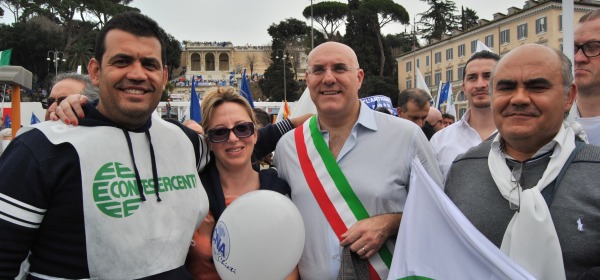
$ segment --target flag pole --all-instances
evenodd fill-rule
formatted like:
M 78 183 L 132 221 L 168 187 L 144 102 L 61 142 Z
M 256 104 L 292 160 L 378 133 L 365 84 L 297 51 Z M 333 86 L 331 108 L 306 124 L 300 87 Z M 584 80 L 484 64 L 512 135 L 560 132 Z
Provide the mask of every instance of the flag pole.
M 12 116 L 11 121 L 12 133 L 12 137 L 15 138 L 16 134 L 19 129 L 21 125 L 20 99 L 20 92 L 21 86 L 18 84 L 14 84 L 12 85 L 11 96 L 11 101 L 12 107 L 11 112 Z

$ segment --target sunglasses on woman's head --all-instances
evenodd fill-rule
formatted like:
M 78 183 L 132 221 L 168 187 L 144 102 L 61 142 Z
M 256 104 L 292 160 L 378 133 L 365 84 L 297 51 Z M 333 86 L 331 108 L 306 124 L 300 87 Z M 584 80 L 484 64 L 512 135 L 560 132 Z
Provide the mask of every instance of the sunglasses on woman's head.
M 231 131 L 235 134 L 237 138 L 246 138 L 254 134 L 255 128 L 254 123 L 250 122 L 240 123 L 236 125 L 232 128 L 218 127 L 220 128 L 214 128 L 207 131 L 207 136 L 209 141 L 213 143 L 219 143 L 227 141 L 229 138 Z

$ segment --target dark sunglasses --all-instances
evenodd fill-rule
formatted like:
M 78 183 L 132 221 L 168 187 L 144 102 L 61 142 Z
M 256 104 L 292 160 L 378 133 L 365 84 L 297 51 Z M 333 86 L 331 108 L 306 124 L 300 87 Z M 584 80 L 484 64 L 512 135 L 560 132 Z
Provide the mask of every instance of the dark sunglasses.
M 43 109 L 48 109 L 52 104 L 56 102 L 59 104 L 64 100 L 66 99 L 66 96 L 62 96 L 57 99 L 52 97 L 48 97 L 46 100 L 42 100 L 41 102 Z
M 232 128 L 226 128 L 222 127 L 218 128 L 214 128 L 207 131 L 207 136 L 209 141 L 213 143 L 219 143 L 227 141 L 229 137 L 232 130 L 237 138 L 246 138 L 254 134 L 255 130 L 254 123 L 250 122 L 245 123 L 240 123 L 236 125 Z

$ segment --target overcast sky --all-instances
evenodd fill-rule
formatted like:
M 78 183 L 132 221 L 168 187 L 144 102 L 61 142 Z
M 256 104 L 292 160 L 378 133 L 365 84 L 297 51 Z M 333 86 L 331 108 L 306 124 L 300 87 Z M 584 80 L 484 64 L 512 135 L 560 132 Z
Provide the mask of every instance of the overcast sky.
M 130 5 L 139 8 L 141 12 L 153 18 L 170 34 L 180 41 L 184 40 L 205 42 L 210 41 L 230 41 L 236 46 L 249 44 L 254 45 L 261 45 L 270 44 L 271 38 L 267 32 L 269 26 L 289 18 L 294 18 L 305 21 L 310 26 L 310 20 L 306 20 L 302 15 L 303 9 L 311 4 L 311 0 L 176 0 L 166 1 L 144 0 L 134 0 Z M 494 13 L 499 12 L 506 14 L 509 7 L 514 6 L 521 9 L 526 0 L 454 0 L 459 11 L 461 6 L 468 7 L 476 11 L 480 18 L 491 20 Z M 427 10 L 429 6 L 419 0 L 394 0 L 408 11 L 412 22 L 414 16 Z M 389 24 L 383 28 L 383 34 L 391 34 L 402 33 L 406 26 L 398 24 Z M 5 8 L 5 16 L 0 22 L 13 23 L 12 15 Z M 339 31 L 344 34 L 346 30 L 343 26 Z M 314 0 L 313 4 L 320 2 L 320 0 Z

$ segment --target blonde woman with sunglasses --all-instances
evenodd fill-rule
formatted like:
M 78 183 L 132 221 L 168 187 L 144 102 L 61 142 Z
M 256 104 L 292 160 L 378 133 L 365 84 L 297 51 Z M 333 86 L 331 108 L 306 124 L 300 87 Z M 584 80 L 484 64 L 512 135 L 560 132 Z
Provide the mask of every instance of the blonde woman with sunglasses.
M 209 91 L 203 98 L 201 109 L 202 113 L 202 124 L 213 161 L 199 174 L 209 197 L 211 211 L 194 234 L 192 243 L 186 262 L 186 266 L 195 279 L 220 279 L 212 260 L 211 235 L 216 222 L 225 208 L 238 197 L 248 192 L 261 189 L 266 189 L 278 192 L 289 196 L 290 192 L 289 185 L 277 176 L 277 172 L 273 169 L 268 169 L 257 172 L 252 167 L 252 157 L 258 137 L 258 133 L 255 116 L 251 107 L 244 97 L 239 94 L 235 88 L 229 87 L 220 87 Z M 297 279 L 297 271 L 295 271 L 286 279 Z

